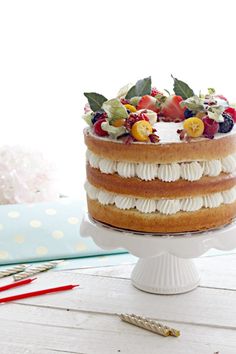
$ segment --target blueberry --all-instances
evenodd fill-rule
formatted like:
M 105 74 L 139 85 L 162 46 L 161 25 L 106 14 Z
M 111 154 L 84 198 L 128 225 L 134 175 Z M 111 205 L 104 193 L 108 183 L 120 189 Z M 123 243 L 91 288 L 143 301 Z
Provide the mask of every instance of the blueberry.
M 184 115 L 186 119 L 194 116 L 194 114 L 191 110 L 187 109 L 184 111 Z
M 94 115 L 91 121 L 92 121 L 93 126 L 96 122 L 97 121 L 100 119 L 104 118 L 104 111 L 97 111 Z
M 233 128 L 234 124 L 234 122 L 232 118 L 229 114 L 225 113 L 222 114 L 224 118 L 224 122 L 219 123 L 219 132 L 222 133 L 226 133 L 230 132 Z

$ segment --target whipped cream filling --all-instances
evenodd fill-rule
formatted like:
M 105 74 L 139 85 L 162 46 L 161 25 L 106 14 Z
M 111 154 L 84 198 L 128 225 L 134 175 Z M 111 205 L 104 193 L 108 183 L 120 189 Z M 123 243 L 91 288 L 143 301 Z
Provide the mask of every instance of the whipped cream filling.
M 202 208 L 216 208 L 222 204 L 230 204 L 236 201 L 236 186 L 227 191 L 215 193 L 210 195 L 185 198 L 177 199 L 161 199 L 157 200 L 153 199 L 138 198 L 115 194 L 113 193 L 103 191 L 105 190 L 100 190 L 92 185 L 87 181 L 85 184 L 85 189 L 90 199 L 97 200 L 104 205 L 113 205 L 115 204 L 117 208 L 122 209 L 127 209 L 127 210 L 135 208 L 143 213 L 149 213 L 158 212 L 165 215 L 170 215 L 175 214 L 180 211 L 191 212 L 197 211 Z
M 122 177 L 126 178 L 137 177 L 142 180 L 149 181 L 157 178 L 166 182 L 173 182 L 178 180 L 181 178 L 190 181 L 195 181 L 200 179 L 204 176 L 218 176 L 221 172 L 230 173 L 236 171 L 236 154 L 230 155 L 222 159 L 216 160 L 185 162 L 181 163 L 161 164 L 139 163 L 120 162 L 101 158 L 92 152 L 87 150 L 86 156 L 89 163 L 92 167 L 97 168 L 103 173 L 110 174 L 117 173 Z

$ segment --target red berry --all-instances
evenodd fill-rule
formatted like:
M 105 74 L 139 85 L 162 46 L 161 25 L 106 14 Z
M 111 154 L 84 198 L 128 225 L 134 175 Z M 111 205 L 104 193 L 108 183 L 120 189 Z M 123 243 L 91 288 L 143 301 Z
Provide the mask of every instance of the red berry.
M 156 87 L 153 87 L 151 90 L 151 96 L 154 97 L 159 94 L 161 95 L 163 94 L 159 91 L 158 91 Z
M 108 136 L 108 132 L 103 130 L 101 126 L 102 123 L 107 121 L 105 120 L 107 119 L 99 119 L 94 125 L 94 131 L 97 135 L 102 136 Z
M 165 117 L 169 118 L 171 122 L 172 121 L 177 121 L 175 120 L 181 121 L 185 119 L 185 117 L 184 113 L 186 109 L 186 107 L 181 107 L 180 104 L 183 100 L 181 96 L 171 95 L 173 96 L 169 96 L 162 105 L 161 114 Z
M 223 112 L 229 114 L 232 118 L 234 121 L 235 123 L 236 121 L 236 109 L 233 108 L 233 107 L 229 107 Z
M 149 95 L 144 95 L 140 100 L 137 106 L 137 110 L 146 109 L 152 110 L 153 111 L 157 113 L 161 110 L 160 109 L 157 104 L 158 103 L 156 99 L 153 97 Z
M 120 101 L 123 105 L 128 104 L 129 104 L 129 100 L 125 99 L 126 98 L 121 98 Z
M 203 120 L 204 126 L 204 130 L 203 135 L 208 138 L 212 139 L 217 132 L 218 132 L 219 128 L 219 123 L 212 119 L 211 119 L 207 116 L 206 116 L 201 120 Z

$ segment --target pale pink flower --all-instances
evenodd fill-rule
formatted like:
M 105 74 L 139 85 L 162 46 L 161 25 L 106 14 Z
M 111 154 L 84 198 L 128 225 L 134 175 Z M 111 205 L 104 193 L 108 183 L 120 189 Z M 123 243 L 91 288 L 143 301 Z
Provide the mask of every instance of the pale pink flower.
M 59 194 L 56 187 L 55 169 L 43 156 L 40 152 L 34 151 L 30 151 L 26 148 L 18 146 L 4 146 L 0 148 L 0 204 L 30 203 L 53 200 L 58 198 Z

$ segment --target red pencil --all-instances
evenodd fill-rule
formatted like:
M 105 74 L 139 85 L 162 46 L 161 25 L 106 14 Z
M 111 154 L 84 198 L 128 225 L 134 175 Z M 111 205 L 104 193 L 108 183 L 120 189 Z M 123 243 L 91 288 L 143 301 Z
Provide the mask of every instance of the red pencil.
M 28 284 L 35 280 L 36 279 L 38 278 L 30 278 L 28 279 L 23 280 L 8 284 L 4 286 L 0 287 L 0 292 L 3 291 L 8 290 L 12 288 Z
M 80 285 L 66 285 L 59 287 L 46 289 L 32 292 L 20 294 L 12 296 L 7 297 L 0 299 L 0 303 L 4 303 L 12 301 L 14 301 L 26 298 L 38 296 L 54 292 L 64 291 L 74 289 L 72 288 L 76 287 Z

